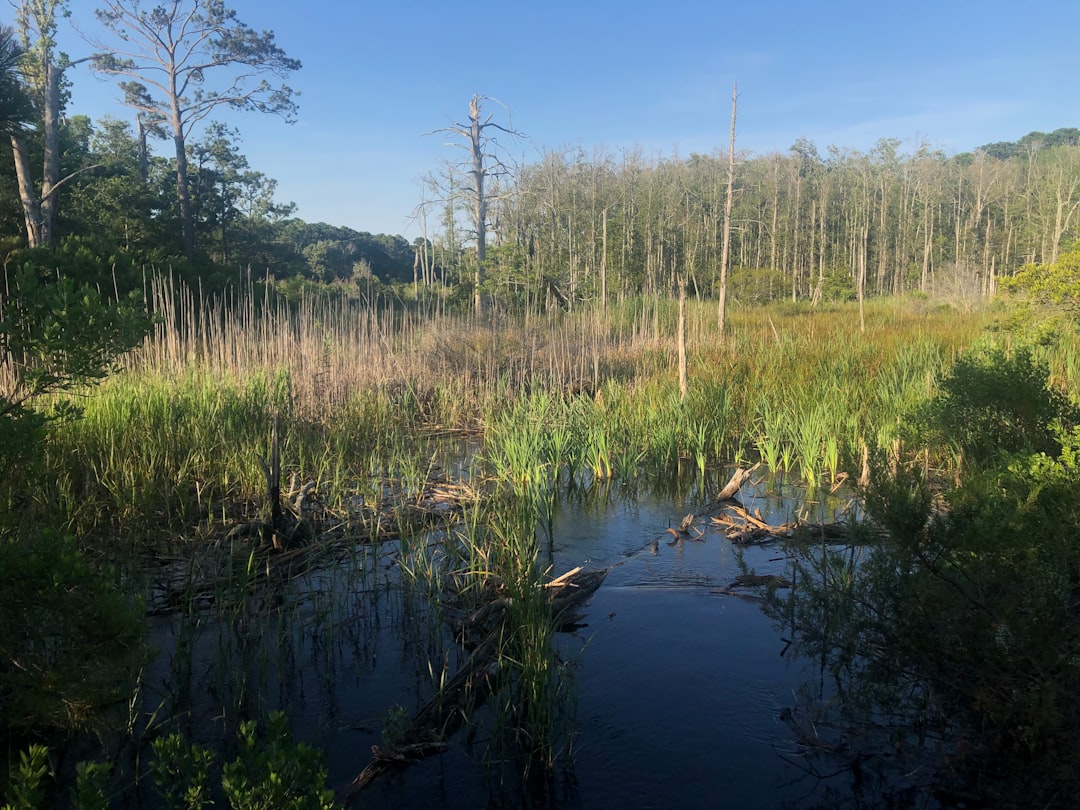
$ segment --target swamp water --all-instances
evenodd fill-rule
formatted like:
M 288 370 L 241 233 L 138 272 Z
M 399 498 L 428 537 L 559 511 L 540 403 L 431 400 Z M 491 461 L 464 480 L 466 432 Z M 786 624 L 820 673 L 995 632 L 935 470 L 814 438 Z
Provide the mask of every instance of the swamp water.
M 607 578 L 583 609 L 585 627 L 555 636 L 569 688 L 558 722 L 563 753 L 553 770 L 525 764 L 501 738 L 487 708 L 450 739 L 447 751 L 380 777 L 357 796 L 354 807 L 809 807 L 850 792 L 844 775 L 829 781 L 811 777 L 781 712 L 795 704 L 798 688 L 818 676 L 811 664 L 784 656 L 782 634 L 756 601 L 722 592 L 741 573 L 784 574 L 780 544 L 741 547 L 731 543 L 706 517 L 694 523 L 704 534 L 696 541 L 666 531 L 703 505 L 719 487 L 712 482 L 667 493 L 640 481 L 636 486 L 600 485 L 561 494 L 549 529 L 541 527 L 541 561 L 556 575 L 575 567 L 608 568 Z M 329 786 L 341 794 L 368 763 L 385 730 L 399 726 L 434 693 L 441 677 L 451 677 L 464 657 L 446 629 L 437 601 L 401 585 L 393 540 L 327 561 L 275 592 L 260 591 L 247 610 L 226 622 L 211 610 L 196 619 L 161 618 L 151 640 L 162 652 L 145 679 L 144 707 L 161 704 L 202 744 L 219 745 L 230 738 L 235 721 L 281 708 L 288 715 L 295 738 L 323 749 L 329 768 Z M 744 484 L 741 501 L 771 524 L 785 523 L 808 509 L 812 519 L 832 521 L 843 502 L 804 504 L 798 491 L 772 483 L 768 490 Z

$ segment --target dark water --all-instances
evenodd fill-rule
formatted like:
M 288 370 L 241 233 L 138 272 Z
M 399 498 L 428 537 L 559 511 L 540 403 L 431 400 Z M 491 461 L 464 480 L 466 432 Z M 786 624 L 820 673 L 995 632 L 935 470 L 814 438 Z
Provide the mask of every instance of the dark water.
M 609 567 L 608 577 L 587 607 L 587 626 L 557 639 L 573 677 L 564 736 L 568 751 L 553 773 L 520 777 L 521 763 L 503 761 L 484 728 L 453 736 L 449 751 L 382 778 L 363 792 L 355 807 L 802 807 L 820 801 L 822 785 L 807 776 L 779 712 L 795 702 L 794 692 L 814 673 L 805 663 L 782 657 L 781 633 L 755 602 L 720 593 L 740 572 L 782 573 L 782 552 L 776 545 L 739 549 L 702 519 L 702 540 L 675 542 L 665 530 L 707 500 L 698 490 L 676 494 L 614 486 L 562 498 L 543 557 L 557 574 L 576 566 Z M 147 680 L 162 684 L 160 699 L 176 699 L 196 736 L 211 742 L 228 739 L 230 721 L 281 707 L 290 715 L 295 736 L 326 750 L 332 788 L 342 791 L 365 766 L 393 709 L 407 715 L 431 695 L 440 669 L 455 670 L 460 657 L 427 600 L 393 586 L 392 557 L 374 555 L 327 567 L 299 582 L 302 600 L 290 594 L 287 609 L 252 610 L 253 620 L 225 623 L 209 619 L 189 633 L 188 654 L 165 653 Z M 787 521 L 805 507 L 794 496 L 768 496 L 748 488 L 743 497 L 773 523 Z M 179 625 L 171 619 L 157 628 L 163 649 L 174 648 Z

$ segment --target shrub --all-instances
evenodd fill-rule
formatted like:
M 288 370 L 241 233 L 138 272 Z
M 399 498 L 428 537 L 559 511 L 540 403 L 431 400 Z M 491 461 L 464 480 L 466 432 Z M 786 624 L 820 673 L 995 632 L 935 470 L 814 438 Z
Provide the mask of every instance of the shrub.
M 961 358 L 942 385 L 943 394 L 918 413 L 924 442 L 950 436 L 971 459 L 960 482 L 948 488 L 933 484 L 918 465 L 877 458 L 863 501 L 870 520 L 887 532 L 858 566 L 851 561 L 838 577 L 839 553 L 804 554 L 795 576 L 801 586 L 773 603 L 774 615 L 791 624 L 802 653 L 820 657 L 834 675 L 847 708 L 862 708 L 868 727 L 888 716 L 894 739 L 921 742 L 932 728 L 944 741 L 966 741 L 966 755 L 950 743 L 940 750 L 964 776 L 1001 805 L 1034 803 L 1049 806 L 1080 788 L 1080 543 L 1080 427 L 1059 424 L 1076 416 L 1064 398 L 1046 388 L 1046 373 L 1025 353 L 988 352 Z
M 68 731 L 90 728 L 100 719 L 102 708 L 130 694 L 133 682 L 145 658 L 145 628 L 138 606 L 122 594 L 109 570 L 92 570 L 71 539 L 43 531 L 24 538 L 0 538 L 0 626 L 8 629 L 0 637 L 0 725 L 6 732 L 50 729 Z
M 1010 354 L 1000 349 L 991 348 L 967 353 L 958 360 L 948 376 L 939 383 L 939 394 L 909 420 L 908 436 L 929 449 L 955 445 L 962 453 L 966 462 L 977 465 L 992 464 L 1006 456 L 1018 453 L 1044 452 L 1055 456 L 1061 449 L 1055 426 L 1076 424 L 1080 415 L 1063 392 L 1048 386 L 1049 368 L 1035 360 L 1028 349 L 1018 349 Z

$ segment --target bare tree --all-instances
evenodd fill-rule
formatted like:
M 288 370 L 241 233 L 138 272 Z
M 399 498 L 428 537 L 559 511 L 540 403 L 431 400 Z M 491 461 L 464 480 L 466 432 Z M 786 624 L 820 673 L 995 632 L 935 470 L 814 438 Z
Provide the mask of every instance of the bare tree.
M 733 84 L 729 150 L 727 169 L 727 183 L 723 232 L 723 240 L 721 256 L 719 297 L 718 308 L 718 322 L 719 341 L 722 346 L 725 338 L 726 314 L 727 280 L 730 257 L 731 218 L 733 205 L 734 187 L 735 141 L 737 92 L 737 84 Z
M 482 116 L 482 101 L 491 100 L 488 96 L 474 95 L 470 101 L 468 123 L 456 124 L 435 131 L 460 137 L 464 141 L 451 144 L 468 151 L 468 159 L 455 165 L 466 170 L 472 184 L 468 191 L 472 224 L 476 243 L 476 266 L 474 276 L 474 310 L 478 315 L 483 311 L 482 286 L 485 276 L 487 233 L 489 226 L 489 204 L 502 195 L 489 193 L 488 181 L 513 174 L 503 157 L 496 137 L 488 132 L 494 130 L 519 138 L 526 137 L 522 133 L 495 122 L 492 115 Z
M 30 152 L 21 127 L 9 131 L 20 199 L 22 204 L 28 244 L 32 247 L 52 245 L 59 189 L 77 174 L 97 166 L 85 167 L 61 178 L 59 131 L 66 90 L 63 75 L 65 70 L 84 59 L 72 61 L 65 55 L 56 51 L 57 18 L 67 15 L 66 0 L 23 0 L 15 6 L 15 16 L 23 51 L 20 68 L 24 88 L 34 107 L 33 117 L 39 122 L 43 145 L 41 187 L 35 187 L 30 164 Z
M 149 10 L 143 9 L 140 0 L 102 0 L 105 7 L 97 11 L 98 18 L 118 39 L 111 46 L 99 41 L 94 43 L 102 52 L 95 56 L 94 65 L 97 72 L 128 78 L 121 83 L 127 104 L 146 116 L 147 123 L 163 121 L 172 133 L 176 155 L 177 193 L 182 223 L 185 255 L 193 258 L 195 247 L 195 226 L 187 173 L 186 141 L 194 127 L 221 106 L 279 115 L 291 123 L 295 116 L 294 91 L 284 84 L 274 87 L 264 77 L 255 82 L 255 77 L 269 73 L 282 78 L 301 67 L 300 61 L 288 57 L 276 43 L 272 31 L 257 32 L 236 18 L 236 13 L 225 6 L 223 0 L 168 0 Z M 220 89 L 211 89 L 208 85 L 212 77 L 220 80 Z

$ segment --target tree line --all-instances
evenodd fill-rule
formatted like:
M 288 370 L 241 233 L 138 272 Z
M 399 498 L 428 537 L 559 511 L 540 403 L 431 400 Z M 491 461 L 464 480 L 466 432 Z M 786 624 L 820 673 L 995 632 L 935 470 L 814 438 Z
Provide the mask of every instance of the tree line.
M 293 92 L 282 80 L 301 67 L 277 45 L 272 32 L 256 32 L 219 0 L 185 0 L 144 11 L 136 0 L 101 0 L 99 36 L 87 37 L 93 52 L 74 61 L 58 51 L 55 39 L 69 0 L 20 0 L 12 27 L 0 30 L 0 143 L 0 243 L 7 255 L 26 246 L 52 248 L 126 268 L 179 268 L 207 282 L 249 270 L 255 275 L 329 283 L 400 284 L 402 293 L 453 298 L 464 307 L 485 300 L 502 307 L 571 306 L 688 288 L 698 298 L 719 296 L 725 241 L 730 258 L 730 298 L 746 304 L 782 299 L 812 301 L 852 297 L 859 285 L 867 295 L 922 293 L 989 297 L 1000 279 L 1031 263 L 1052 264 L 1080 229 L 1080 129 L 1060 129 L 951 156 L 925 142 L 906 149 L 897 139 L 882 139 L 866 152 L 798 140 L 787 152 L 739 155 L 728 200 L 729 154 L 647 154 L 640 150 L 549 149 L 533 162 L 516 162 L 494 135 L 517 138 L 522 134 L 481 108 L 487 97 L 473 97 L 467 120 L 439 132 L 457 137 L 467 157 L 431 172 L 416 213 L 423 235 L 413 240 L 299 220 L 292 205 L 277 201 L 275 180 L 250 166 L 242 151 L 240 131 L 212 119 L 218 109 L 245 109 L 291 120 L 297 113 Z M 119 81 L 131 119 L 104 117 L 96 122 L 73 112 L 68 73 L 79 64 Z M 158 156 L 149 146 L 156 140 L 173 141 L 172 156 Z
M 816 301 L 853 297 L 861 274 L 867 295 L 893 295 L 914 292 L 975 298 L 992 296 L 1000 277 L 1012 275 L 1027 263 L 1051 264 L 1080 233 L 1080 129 L 1060 129 L 1050 133 L 1032 132 L 1014 143 L 995 143 L 953 156 L 924 143 L 905 150 L 898 139 L 881 139 L 867 152 L 830 146 L 823 155 L 813 143 L 801 138 L 786 152 L 741 156 L 736 165 L 731 216 L 731 297 L 746 304 L 781 299 Z M 488 296 L 494 302 L 557 300 L 561 305 L 673 291 L 685 276 L 692 295 L 715 297 L 720 281 L 728 163 L 728 154 L 647 155 L 638 149 L 588 152 L 578 149 L 546 151 L 539 160 L 500 177 L 488 206 L 486 257 Z M 432 246 L 439 261 L 462 268 L 455 277 L 471 279 L 475 238 L 475 191 L 462 167 L 449 164 L 427 180 L 433 199 L 426 208 L 439 227 Z
M 219 109 L 246 109 L 291 120 L 297 112 L 290 87 L 266 79 L 283 78 L 301 66 L 277 46 L 272 32 L 259 32 L 242 22 L 221 0 L 187 0 L 146 10 L 135 0 L 103 0 L 97 14 L 102 30 L 86 37 L 91 54 L 74 60 L 57 49 L 57 32 L 68 12 L 68 0 L 22 0 L 16 4 L 14 26 L 0 26 L 0 135 L 0 245 L 7 259 L 22 248 L 56 250 L 67 262 L 89 272 L 88 264 L 108 264 L 114 275 L 147 267 L 170 268 L 210 283 L 244 269 L 260 275 L 330 282 L 378 278 L 390 282 L 411 280 L 416 250 L 402 236 L 380 235 L 296 219 L 294 204 L 276 201 L 276 180 L 251 167 L 241 149 L 241 132 L 210 118 Z M 132 121 L 107 116 L 97 121 L 68 111 L 72 103 L 69 71 L 83 62 L 98 75 L 118 78 Z M 171 139 L 175 148 L 171 157 L 154 155 L 151 143 Z

